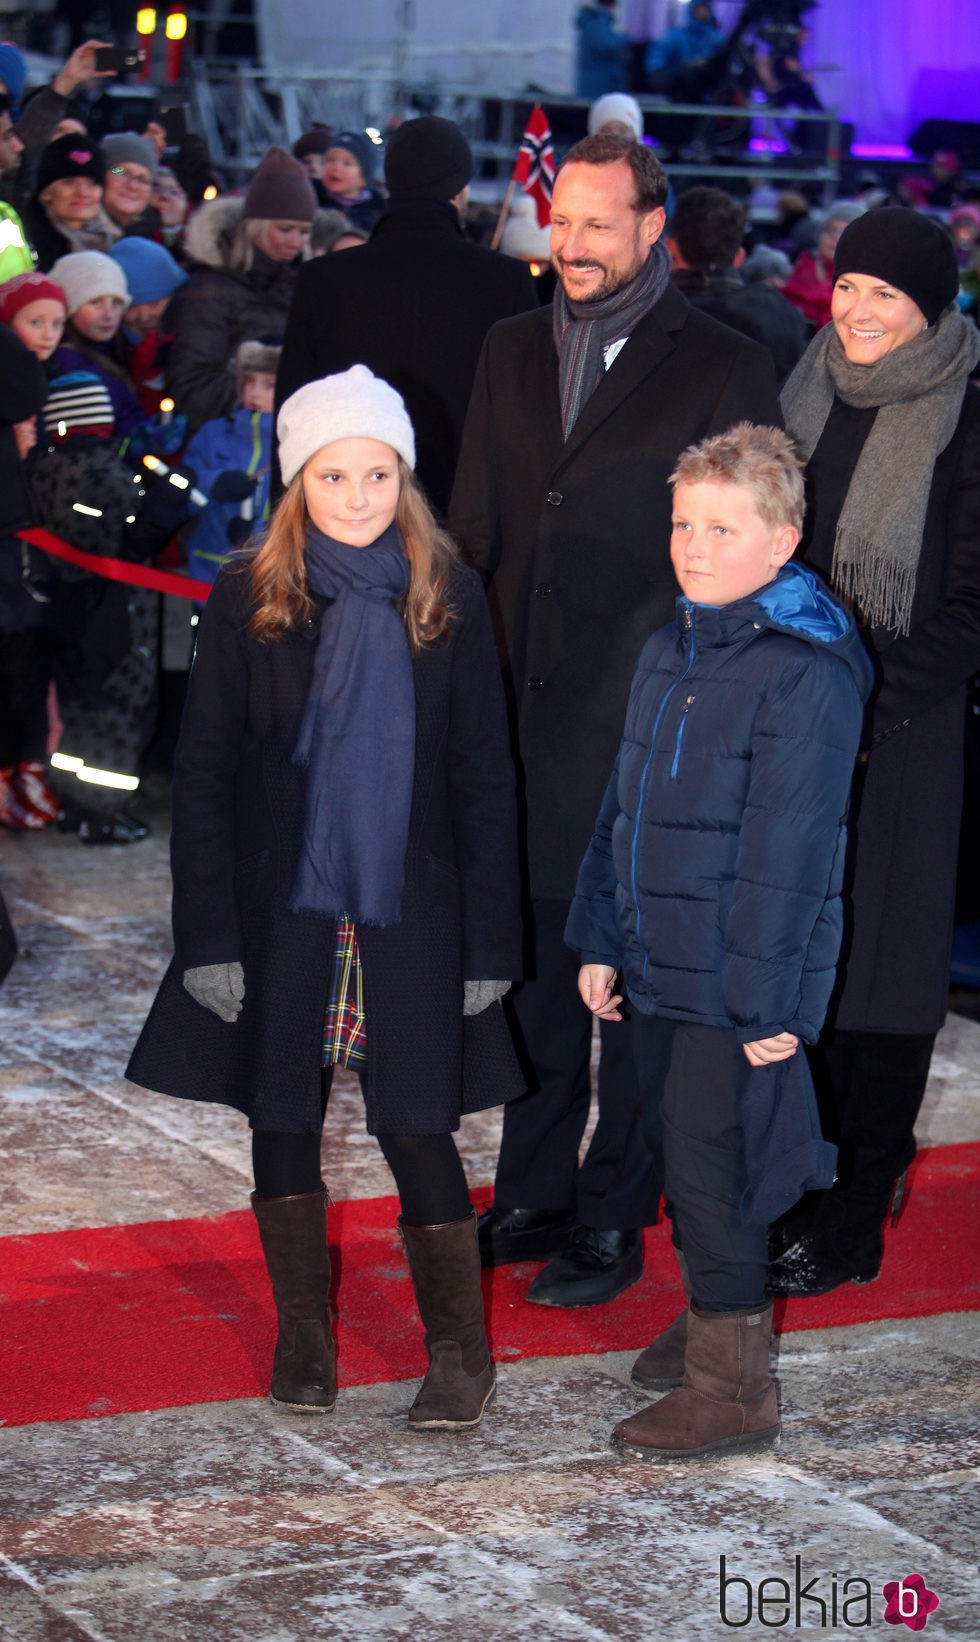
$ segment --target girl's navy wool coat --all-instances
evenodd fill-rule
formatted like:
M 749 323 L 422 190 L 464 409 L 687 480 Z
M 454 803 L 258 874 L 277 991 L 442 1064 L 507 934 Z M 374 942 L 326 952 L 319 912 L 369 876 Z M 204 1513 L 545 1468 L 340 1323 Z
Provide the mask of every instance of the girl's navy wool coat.
M 172 846 L 175 954 L 126 1072 L 135 1083 L 176 1096 L 228 1104 L 245 1112 L 254 1129 L 304 1133 L 320 1129 L 321 1042 L 334 943 L 334 920 L 287 909 L 303 820 L 305 772 L 292 762 L 325 602 L 319 601 L 309 626 L 263 644 L 250 635 L 248 570 L 239 565 L 222 569 L 206 606 L 175 763 Z M 359 928 L 369 1046 L 364 1093 L 370 1132 L 433 1133 L 457 1129 L 461 1112 L 499 1104 L 524 1090 L 500 1004 L 463 1021 L 463 979 L 518 977 L 521 945 L 514 780 L 499 670 L 483 588 L 474 572 L 457 567 L 449 593 L 456 613 L 449 641 L 427 648 L 414 663 L 416 710 L 415 771 L 401 920 L 396 926 Z M 190 998 L 180 979 L 187 968 L 235 961 L 243 963 L 246 996 L 238 1021 L 229 1025 Z

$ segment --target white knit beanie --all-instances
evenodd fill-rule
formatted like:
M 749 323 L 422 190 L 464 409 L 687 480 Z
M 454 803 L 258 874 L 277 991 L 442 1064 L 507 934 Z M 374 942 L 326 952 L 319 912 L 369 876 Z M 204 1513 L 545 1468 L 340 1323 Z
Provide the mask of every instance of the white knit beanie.
M 587 126 L 589 135 L 596 135 L 605 124 L 613 122 L 625 125 L 631 129 L 637 141 L 641 141 L 643 137 L 643 115 L 636 100 L 628 94 L 611 92 L 604 95 L 591 105 L 588 115 Z
M 413 429 L 403 399 L 390 384 L 374 375 L 365 365 L 358 364 L 343 372 L 305 384 L 284 402 L 277 417 L 280 468 L 284 482 L 288 485 L 310 457 L 329 443 L 351 437 L 373 439 L 391 446 L 414 470 L 415 462 L 415 442 Z
M 107 254 L 95 250 L 71 253 L 58 259 L 49 276 L 64 290 L 67 299 L 69 315 L 73 315 L 83 304 L 104 296 L 121 297 L 129 306 L 130 296 L 125 274 L 120 264 Z

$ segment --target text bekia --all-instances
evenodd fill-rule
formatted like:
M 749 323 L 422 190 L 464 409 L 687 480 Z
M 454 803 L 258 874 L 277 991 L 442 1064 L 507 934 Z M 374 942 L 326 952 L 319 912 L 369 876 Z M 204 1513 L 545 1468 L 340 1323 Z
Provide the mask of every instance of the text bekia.
M 765 1576 L 754 1583 L 744 1576 L 729 1573 L 727 1558 L 721 1555 L 719 1567 L 719 1606 L 722 1623 L 731 1628 L 743 1628 L 755 1620 L 764 1627 L 781 1628 L 793 1624 L 800 1628 L 806 1619 L 807 1626 L 865 1628 L 872 1626 L 872 1590 L 868 1579 L 850 1576 L 839 1581 L 837 1577 L 818 1574 L 804 1581 L 801 1556 L 796 1555 L 793 1581 L 781 1576 Z

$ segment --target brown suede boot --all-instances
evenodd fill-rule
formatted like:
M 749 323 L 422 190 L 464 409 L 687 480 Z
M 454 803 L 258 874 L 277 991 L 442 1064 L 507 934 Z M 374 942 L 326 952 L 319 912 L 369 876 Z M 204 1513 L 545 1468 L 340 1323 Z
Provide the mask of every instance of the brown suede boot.
M 729 1313 L 701 1312 L 692 1301 L 688 1316 L 688 1333 L 683 1386 L 620 1424 L 613 1430 L 612 1445 L 626 1454 L 650 1461 L 671 1461 L 739 1450 L 771 1447 L 778 1439 L 780 1430 L 775 1384 L 768 1369 L 773 1306 L 755 1312 Z
M 668 1391 L 682 1385 L 687 1334 L 687 1306 L 684 1310 L 636 1359 L 631 1370 L 631 1380 L 645 1391 Z M 690 1301 L 690 1284 L 687 1264 L 683 1251 L 675 1247 L 675 1254 L 685 1292 Z
M 326 1231 L 327 1190 L 271 1199 L 251 1198 L 277 1310 L 278 1331 L 269 1401 L 280 1411 L 301 1414 L 322 1414 L 334 1407 L 337 1391 L 329 1302 L 330 1267 Z
M 481 1266 L 475 1210 L 463 1220 L 436 1226 L 413 1226 L 400 1219 L 398 1223 L 409 1264 L 419 1313 L 426 1330 L 425 1342 L 430 1366 L 408 1416 L 410 1426 L 415 1429 L 470 1427 L 478 1424 L 495 1391 L 495 1375 L 486 1336 L 481 1283 Z

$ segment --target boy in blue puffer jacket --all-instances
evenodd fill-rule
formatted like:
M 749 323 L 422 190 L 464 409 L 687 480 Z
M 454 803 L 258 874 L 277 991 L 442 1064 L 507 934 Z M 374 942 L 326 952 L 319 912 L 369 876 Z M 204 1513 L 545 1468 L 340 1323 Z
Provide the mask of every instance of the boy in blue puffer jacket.
M 743 423 L 684 452 L 675 468 L 671 558 L 681 590 L 676 621 L 647 641 L 634 676 L 620 752 L 580 874 L 565 939 L 581 956 L 580 993 L 593 1014 L 618 1020 L 617 973 L 633 1007 L 634 1039 L 650 1143 L 663 1158 L 666 1197 L 690 1307 L 633 1366 L 636 1384 L 671 1393 L 615 1428 L 613 1446 L 639 1458 L 671 1460 L 775 1443 L 779 1434 L 776 1390 L 769 1369 L 772 1306 L 766 1302 L 767 1226 L 808 1188 L 831 1185 L 836 1151 L 822 1140 L 802 1042 L 816 1042 L 833 984 L 842 928 L 841 889 L 847 803 L 872 671 L 851 618 L 809 569 L 789 563 L 802 528 L 804 482 L 790 438 L 780 430 Z

